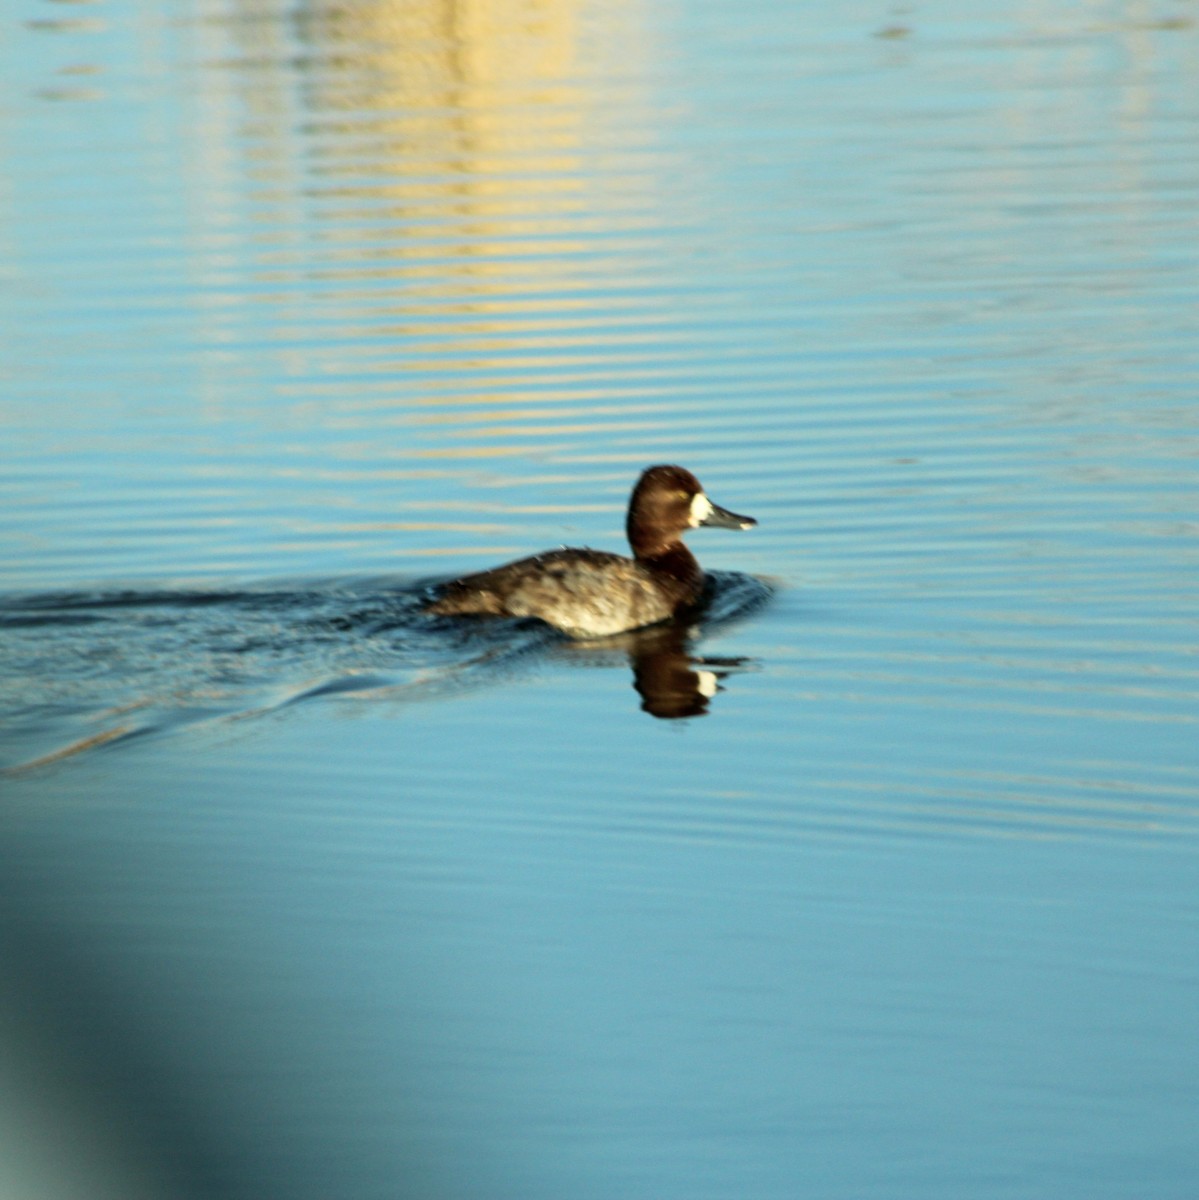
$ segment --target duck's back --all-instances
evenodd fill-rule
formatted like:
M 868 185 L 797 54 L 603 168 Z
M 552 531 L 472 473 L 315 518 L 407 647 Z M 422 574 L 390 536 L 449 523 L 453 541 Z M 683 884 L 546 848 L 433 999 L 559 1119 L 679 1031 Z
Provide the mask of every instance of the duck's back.
M 673 616 L 679 608 L 694 602 L 703 578 L 682 578 L 617 554 L 593 550 L 563 549 L 534 556 L 453 581 L 430 607 L 431 612 L 444 615 L 481 614 L 536 617 L 576 637 L 600 637 L 655 623 Z

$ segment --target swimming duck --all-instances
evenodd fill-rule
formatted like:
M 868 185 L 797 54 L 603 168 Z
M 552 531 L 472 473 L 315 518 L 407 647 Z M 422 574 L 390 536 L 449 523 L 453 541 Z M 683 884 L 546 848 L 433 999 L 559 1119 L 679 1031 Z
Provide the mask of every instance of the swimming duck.
M 549 551 L 446 583 L 427 611 L 439 615 L 497 615 L 538 618 L 576 639 L 602 637 L 655 624 L 695 607 L 705 587 L 702 568 L 680 538 L 684 531 L 703 526 L 745 530 L 756 526 L 757 520 L 727 511 L 710 501 L 693 473 L 677 465 L 657 465 L 644 470 L 631 494 L 625 528 L 634 558 L 602 551 L 567 548 Z

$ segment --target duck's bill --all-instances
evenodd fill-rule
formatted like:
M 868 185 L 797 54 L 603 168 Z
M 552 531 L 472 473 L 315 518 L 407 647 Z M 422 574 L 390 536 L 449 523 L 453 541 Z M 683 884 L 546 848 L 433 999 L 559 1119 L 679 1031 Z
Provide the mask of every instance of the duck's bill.
M 709 501 L 710 509 L 699 521 L 700 526 L 733 529 L 749 529 L 755 527 L 758 523 L 755 518 L 736 514 L 717 505 L 713 504 Z

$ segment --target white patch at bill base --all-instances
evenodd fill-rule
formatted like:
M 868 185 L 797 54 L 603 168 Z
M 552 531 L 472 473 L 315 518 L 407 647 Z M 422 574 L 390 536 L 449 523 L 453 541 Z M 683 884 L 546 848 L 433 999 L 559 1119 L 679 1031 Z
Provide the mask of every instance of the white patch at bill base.
M 690 507 L 690 527 L 695 528 L 699 527 L 702 523 L 713 511 L 713 505 L 702 491 L 693 496 Z

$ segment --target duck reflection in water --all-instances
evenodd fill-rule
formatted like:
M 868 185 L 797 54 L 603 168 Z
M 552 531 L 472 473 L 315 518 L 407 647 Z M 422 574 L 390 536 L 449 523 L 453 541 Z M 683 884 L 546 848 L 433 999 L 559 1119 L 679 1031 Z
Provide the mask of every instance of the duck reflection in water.
M 692 657 L 688 649 L 696 631 L 682 623 L 672 622 L 613 636 L 599 641 L 576 641 L 562 648 L 562 656 L 576 661 L 594 656 L 595 665 L 608 665 L 607 660 L 618 655 L 626 656 L 633 673 L 633 685 L 640 696 L 642 711 L 661 719 L 679 719 L 706 715 L 710 701 L 721 688 L 721 680 L 750 666 L 749 659 L 738 657 Z

